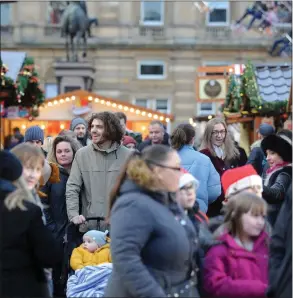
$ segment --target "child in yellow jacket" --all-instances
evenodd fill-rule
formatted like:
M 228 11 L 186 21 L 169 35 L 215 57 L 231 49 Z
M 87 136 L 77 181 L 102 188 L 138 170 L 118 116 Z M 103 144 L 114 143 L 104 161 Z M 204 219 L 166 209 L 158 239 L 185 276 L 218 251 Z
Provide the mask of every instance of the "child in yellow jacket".
M 104 263 L 111 263 L 110 245 L 107 238 L 107 231 L 103 232 L 95 230 L 91 230 L 84 234 L 83 239 L 83 244 L 73 250 L 70 260 L 70 265 L 73 270 L 81 269 L 86 266 L 90 266 L 97 265 Z

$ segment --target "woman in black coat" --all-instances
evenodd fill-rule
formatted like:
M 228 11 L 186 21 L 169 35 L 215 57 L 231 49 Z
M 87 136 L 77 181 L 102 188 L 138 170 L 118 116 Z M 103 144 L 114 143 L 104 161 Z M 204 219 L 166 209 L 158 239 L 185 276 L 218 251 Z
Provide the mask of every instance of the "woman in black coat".
M 283 298 L 292 297 L 292 183 L 286 195 L 285 201 L 281 209 L 276 222 L 273 232 L 271 240 L 270 251 L 270 259 L 269 284 L 268 297 L 277 298 Z
M 164 145 L 154 145 L 148 147 L 138 156 L 134 154 L 126 164 L 110 197 L 111 250 L 113 265 L 113 271 L 105 291 L 105 297 L 166 297 L 170 295 L 174 297 L 198 297 L 195 258 L 198 240 L 195 229 L 185 213 L 179 206 L 171 194 L 177 190 L 179 185 L 179 179 L 182 174 L 180 170 L 180 159 L 177 152 Z
M 68 223 L 68 220 L 66 204 L 66 184 L 69 177 L 71 167 L 76 151 L 82 147 L 78 141 L 67 136 L 59 136 L 54 139 L 51 150 L 48 155 L 48 161 L 58 165 L 59 175 L 60 180 L 59 183 L 50 183 L 49 180 L 42 189 L 42 191 L 46 196 L 42 198 L 42 202 L 45 207 L 44 212 L 46 220 L 46 225 L 53 235 L 59 242 L 61 246 L 63 245 L 66 227 Z M 65 286 L 60 278 L 62 273 L 62 262 L 61 262 L 53 268 L 53 275 L 54 295 L 60 296 L 64 296 L 65 292 Z
M 268 220 L 271 225 L 274 226 L 277 217 L 284 200 L 287 191 L 292 182 L 292 132 L 288 130 L 282 130 L 277 134 L 268 136 L 262 140 L 261 147 L 266 156 L 269 167 L 264 174 L 263 181 L 264 183 L 262 195 L 269 205 Z
M 0 151 L 0 203 L 1 237 L 0 241 L 1 245 L 1 297 L 48 297 L 48 287 L 44 269 L 54 266 L 62 258 L 62 252 L 61 248 L 44 225 L 42 218 L 42 213 L 40 207 L 36 205 L 35 201 L 31 193 L 27 190 L 26 185 L 22 177 L 22 166 L 15 156 L 8 152 L 4 151 Z

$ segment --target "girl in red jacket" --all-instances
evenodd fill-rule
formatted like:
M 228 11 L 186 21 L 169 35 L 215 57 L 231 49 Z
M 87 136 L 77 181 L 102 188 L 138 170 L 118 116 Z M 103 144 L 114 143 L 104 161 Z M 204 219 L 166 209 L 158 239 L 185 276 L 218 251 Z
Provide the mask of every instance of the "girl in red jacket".
M 211 248 L 207 253 L 204 265 L 204 288 L 208 297 L 246 297 L 265 297 L 268 281 L 268 235 L 265 230 L 265 218 L 267 211 L 267 206 L 265 201 L 261 198 L 251 193 L 244 192 L 237 195 L 230 199 L 225 207 L 225 217 L 224 224 L 215 232 L 217 238 L 221 243 Z

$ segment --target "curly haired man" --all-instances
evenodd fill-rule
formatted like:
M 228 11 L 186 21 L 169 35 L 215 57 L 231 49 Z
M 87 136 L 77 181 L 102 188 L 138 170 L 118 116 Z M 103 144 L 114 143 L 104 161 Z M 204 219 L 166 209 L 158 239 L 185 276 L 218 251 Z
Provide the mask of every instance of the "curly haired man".
M 66 189 L 66 195 L 67 211 L 69 220 L 76 224 L 82 224 L 86 217 L 92 217 L 97 216 L 102 217 L 106 217 L 108 197 L 112 187 L 115 182 L 121 168 L 128 157 L 131 151 L 120 144 L 124 133 L 118 118 L 112 112 L 102 112 L 92 115 L 88 123 L 88 129 L 91 135 L 92 143 L 78 150 L 75 156 L 72 166 Z

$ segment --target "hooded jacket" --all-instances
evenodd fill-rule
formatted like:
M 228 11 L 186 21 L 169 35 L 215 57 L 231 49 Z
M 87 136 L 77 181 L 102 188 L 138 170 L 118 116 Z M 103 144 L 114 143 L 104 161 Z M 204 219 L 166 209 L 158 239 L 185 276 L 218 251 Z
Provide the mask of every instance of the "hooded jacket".
M 170 194 L 163 192 L 152 192 L 142 188 L 130 180 L 126 180 L 120 190 L 120 195 L 113 207 L 111 213 L 111 250 L 113 266 L 113 270 L 106 289 L 104 297 L 167 297 L 167 292 L 172 286 L 177 285 L 189 278 L 188 275 L 197 246 L 198 241 L 195 229 L 183 211 L 171 197 Z M 198 297 L 194 287 L 194 297 Z
M 197 199 L 201 211 L 206 213 L 208 209 L 208 205 L 214 202 L 221 194 L 221 184 L 220 177 L 214 166 L 209 158 L 205 155 L 199 152 L 195 151 L 193 147 L 189 145 L 184 145 L 178 152 L 182 163 L 182 167 L 195 177 L 199 182 L 199 187 L 197 190 Z
M 69 178 L 67 182 L 66 191 L 66 198 L 67 212 L 69 220 L 80 214 L 79 209 L 79 199 L 81 194 L 82 215 L 86 217 L 105 217 L 107 213 L 108 203 L 108 198 L 111 190 L 120 172 L 121 167 L 123 166 L 131 152 L 130 150 L 123 146 L 114 143 L 108 150 L 102 150 L 92 144 L 89 145 L 78 150 L 73 161 Z
M 267 233 L 263 231 L 259 236 L 254 243 L 253 250 L 249 251 L 238 245 L 230 234 L 225 233 L 218 238 L 222 243 L 211 248 L 208 252 L 205 259 L 204 278 L 204 287 L 208 297 L 217 297 L 234 298 L 241 297 L 245 298 L 250 297 L 266 297 L 266 291 L 268 284 L 268 237 Z

